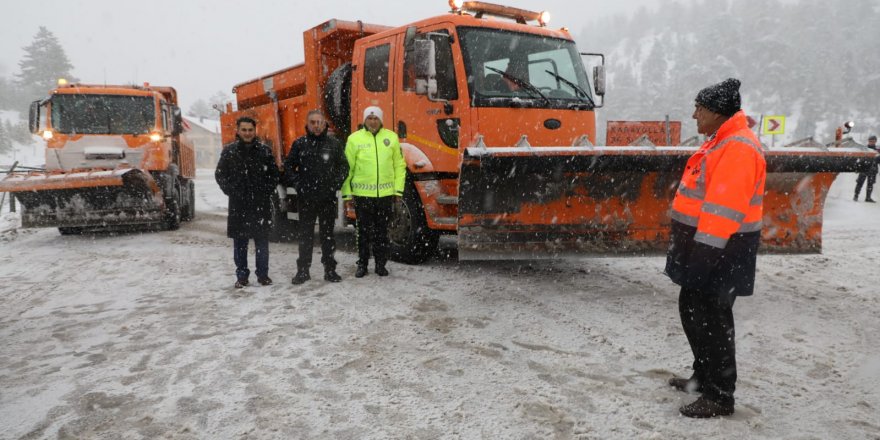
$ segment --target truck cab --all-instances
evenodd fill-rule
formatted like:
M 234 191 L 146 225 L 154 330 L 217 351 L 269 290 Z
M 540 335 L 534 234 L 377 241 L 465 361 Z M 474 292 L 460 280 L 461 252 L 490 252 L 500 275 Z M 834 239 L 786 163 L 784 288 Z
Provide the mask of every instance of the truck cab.
M 193 146 L 183 135 L 183 123 L 175 89 L 170 87 L 105 85 L 69 84 L 60 79 L 58 87 L 50 92 L 48 98 L 32 102 L 29 114 L 29 131 L 41 136 L 46 144 L 45 171 L 11 175 L 0 183 L 0 189 L 15 193 L 15 197 L 26 207 L 22 219 L 24 227 L 58 227 L 62 234 L 75 234 L 87 229 L 129 228 L 136 225 L 163 225 L 168 229 L 177 229 L 182 221 L 194 218 L 194 196 L 195 158 Z
M 465 148 L 480 143 L 493 146 L 514 146 L 526 141 L 532 145 L 569 146 L 579 142 L 595 143 L 595 117 L 598 95 L 603 94 L 604 74 L 602 65 L 594 72 L 599 88 L 594 93 L 581 57 L 571 36 L 565 29 L 553 30 L 546 27 L 547 14 L 476 2 L 467 2 L 449 13 L 359 39 L 354 47 L 351 101 L 351 128 L 357 128 L 363 108 L 379 105 L 385 112 L 385 124 L 400 136 L 409 171 L 405 201 L 406 210 L 391 230 L 392 245 L 403 253 L 410 248 L 429 248 L 436 244 L 436 233 L 457 231 L 459 172 Z M 427 231 L 419 237 L 411 237 L 418 231 Z M 412 246 L 421 241 L 427 246 Z M 413 254 L 411 260 L 421 259 Z

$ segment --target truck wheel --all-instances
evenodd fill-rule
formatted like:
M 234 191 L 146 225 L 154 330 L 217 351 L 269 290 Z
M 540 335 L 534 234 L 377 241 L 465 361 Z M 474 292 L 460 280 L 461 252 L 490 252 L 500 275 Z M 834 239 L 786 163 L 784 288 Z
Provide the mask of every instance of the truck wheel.
M 298 222 L 295 220 L 288 219 L 288 211 L 281 201 L 280 191 L 287 191 L 282 185 L 279 190 L 274 193 L 272 200 L 272 210 L 273 225 L 269 237 L 270 242 L 295 242 L 298 238 L 297 230 Z
M 390 251 L 392 260 L 408 264 L 419 264 L 426 261 L 436 253 L 439 239 L 439 233 L 428 228 L 423 206 L 418 193 L 413 183 L 408 180 L 405 187 L 402 206 L 398 209 L 396 207 L 389 229 Z
M 190 221 L 194 219 L 195 215 L 195 205 L 194 182 L 191 180 L 186 180 L 186 187 L 187 188 L 186 195 L 187 200 L 184 209 L 182 209 L 181 220 L 184 221 Z
M 180 195 L 180 189 L 175 184 L 175 194 L 165 200 L 166 205 L 165 218 L 165 225 L 167 230 L 175 230 L 179 229 L 181 220 Z

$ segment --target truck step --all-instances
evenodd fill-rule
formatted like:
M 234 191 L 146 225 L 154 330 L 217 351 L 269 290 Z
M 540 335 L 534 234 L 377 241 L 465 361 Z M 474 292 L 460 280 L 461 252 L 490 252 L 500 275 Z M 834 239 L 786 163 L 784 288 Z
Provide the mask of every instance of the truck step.
M 448 225 L 457 223 L 457 218 L 455 217 L 436 217 L 438 218 L 434 218 L 434 221 L 439 224 Z
M 445 196 L 440 196 L 436 198 L 437 202 L 442 205 L 458 205 L 458 197 L 449 195 L 443 195 Z

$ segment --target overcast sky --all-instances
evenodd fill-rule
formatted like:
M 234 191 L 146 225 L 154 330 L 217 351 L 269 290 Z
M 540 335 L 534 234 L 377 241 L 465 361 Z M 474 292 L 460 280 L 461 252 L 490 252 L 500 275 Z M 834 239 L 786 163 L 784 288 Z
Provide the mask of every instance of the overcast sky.
M 198 98 L 207 98 L 221 90 L 230 95 L 233 85 L 303 61 L 302 34 L 305 30 L 332 18 L 395 26 L 448 12 L 447 0 L 417 0 L 353 1 L 327 0 L 314 2 L 274 0 L 231 1 L 225 0 L 161 0 L 143 1 L 113 0 L 3 0 L 0 11 L 0 75 L 10 77 L 19 71 L 18 64 L 24 53 L 22 48 L 30 43 L 40 26 L 45 26 L 56 35 L 74 66 L 73 74 L 83 82 L 119 84 L 148 81 L 153 84 L 174 86 L 179 92 L 182 107 L 186 109 Z M 575 36 L 595 18 L 630 13 L 642 6 L 653 8 L 660 0 L 503 0 L 496 3 L 534 10 L 548 10 L 552 13 L 551 27 L 569 27 Z

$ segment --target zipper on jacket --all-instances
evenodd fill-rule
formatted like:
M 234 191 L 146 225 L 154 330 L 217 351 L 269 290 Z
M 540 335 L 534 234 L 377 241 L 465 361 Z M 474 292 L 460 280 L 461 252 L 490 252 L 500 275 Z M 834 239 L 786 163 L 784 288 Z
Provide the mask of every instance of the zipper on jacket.
M 374 138 L 374 150 L 376 159 L 376 163 L 377 175 L 376 173 L 377 181 L 376 179 L 377 185 L 377 198 L 379 198 L 379 184 L 380 180 L 379 169 L 379 160 L 378 149 L 377 138 L 378 130 L 377 133 L 373 134 Z

